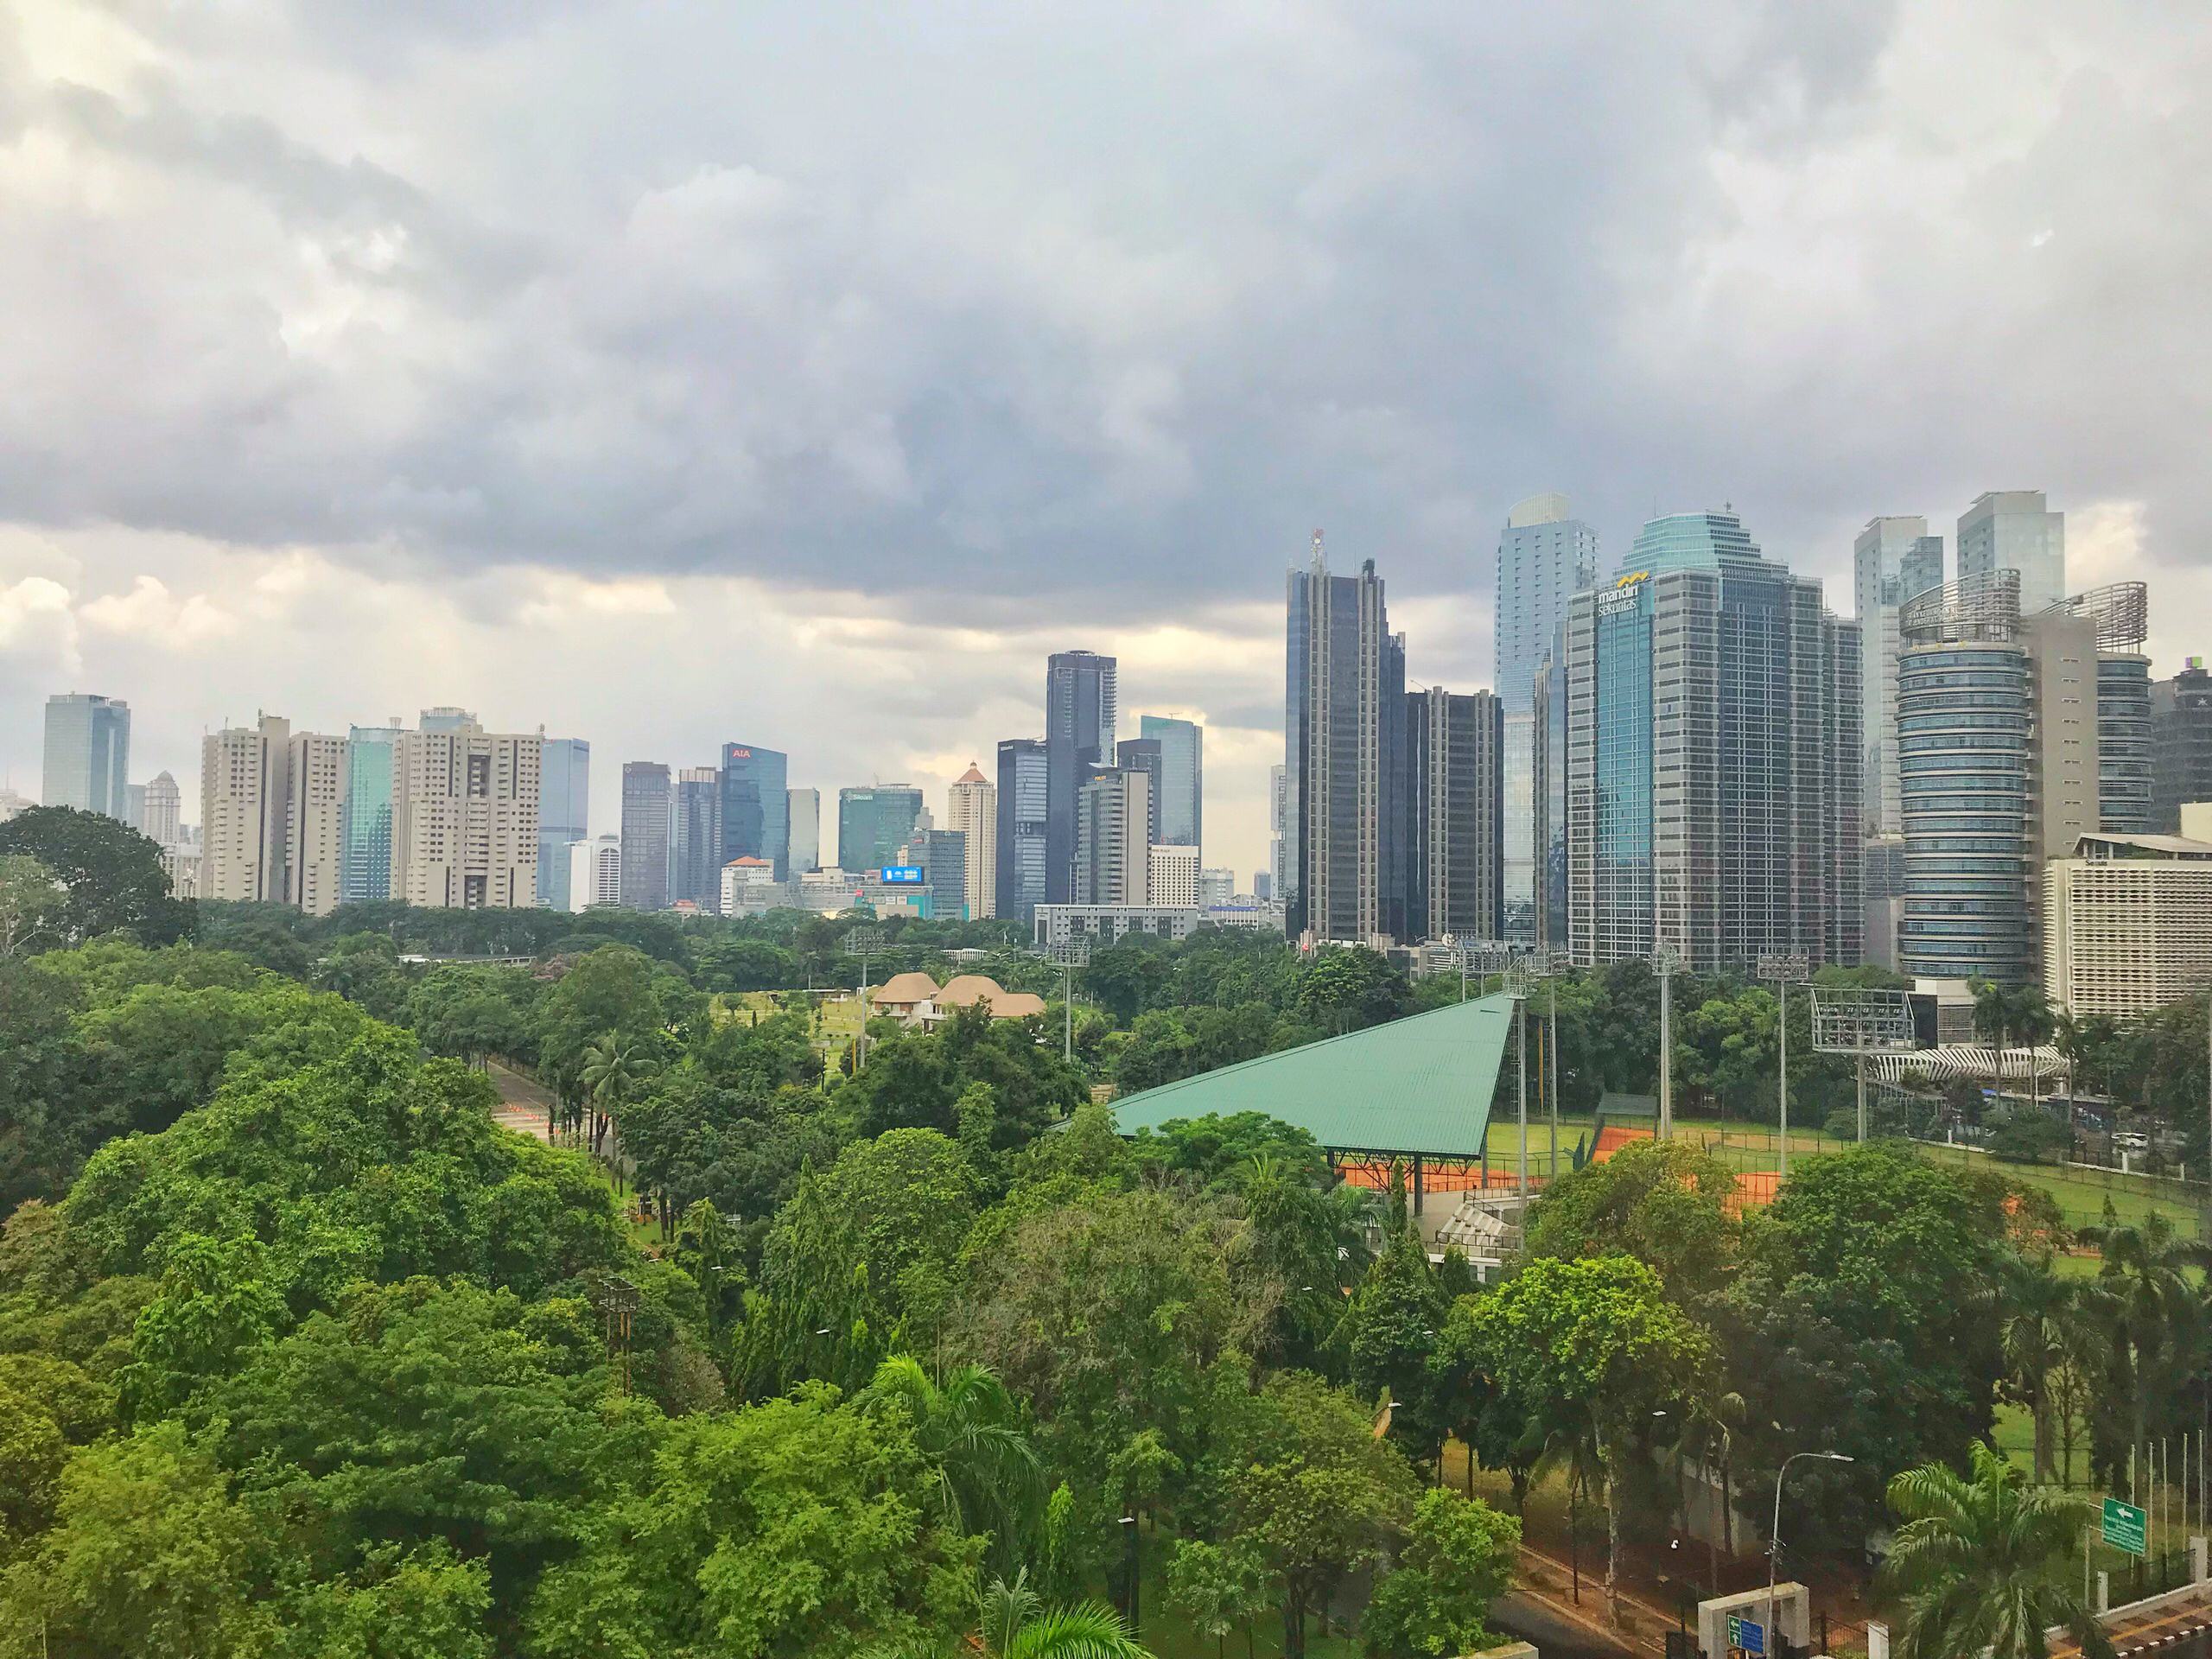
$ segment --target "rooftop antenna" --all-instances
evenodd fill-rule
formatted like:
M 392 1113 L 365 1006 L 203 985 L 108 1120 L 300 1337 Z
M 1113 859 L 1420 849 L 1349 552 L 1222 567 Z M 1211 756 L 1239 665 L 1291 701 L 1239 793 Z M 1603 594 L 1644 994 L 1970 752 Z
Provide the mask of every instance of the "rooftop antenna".
M 1312 534 L 1312 563 L 1315 569 L 1325 569 L 1323 532 L 1321 529 L 1316 528 Z

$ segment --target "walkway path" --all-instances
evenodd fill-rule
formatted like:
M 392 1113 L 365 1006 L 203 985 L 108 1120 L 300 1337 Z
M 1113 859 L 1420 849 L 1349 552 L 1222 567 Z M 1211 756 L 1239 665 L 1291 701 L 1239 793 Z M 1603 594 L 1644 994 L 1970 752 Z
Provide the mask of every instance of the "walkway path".
M 500 1104 L 495 1109 L 495 1119 L 505 1127 L 543 1141 L 549 1141 L 549 1114 L 554 1102 L 547 1090 L 529 1078 L 493 1060 L 487 1063 L 488 1075 L 499 1092 Z

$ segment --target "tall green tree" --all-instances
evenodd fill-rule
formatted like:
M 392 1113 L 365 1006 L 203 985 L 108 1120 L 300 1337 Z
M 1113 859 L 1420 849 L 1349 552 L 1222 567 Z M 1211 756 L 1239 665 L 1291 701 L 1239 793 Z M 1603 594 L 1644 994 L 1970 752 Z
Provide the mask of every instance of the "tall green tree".
M 191 936 L 196 925 L 193 903 L 171 897 L 169 880 L 160 867 L 160 847 L 149 838 L 105 815 L 60 806 L 34 807 L 0 824 L 0 855 L 30 856 L 59 882 L 64 898 L 46 924 L 67 943 L 73 944 L 120 933 L 147 945 L 166 944 Z
M 1020 1407 L 1001 1381 L 987 1368 L 971 1363 L 956 1366 L 940 1386 L 912 1356 L 896 1355 L 884 1362 L 858 1402 L 863 1410 L 891 1409 L 905 1414 L 921 1455 L 932 1465 L 942 1516 L 949 1529 L 989 1537 L 991 1565 L 1001 1573 L 1017 1573 L 1046 1502 L 1042 1465 L 1026 1431 Z
M 1550 1420 L 1586 1419 L 1593 1429 L 1605 1472 L 1608 1529 L 1607 1599 L 1616 1622 L 1619 1617 L 1618 1560 L 1627 1474 L 1636 1446 L 1656 1409 L 1679 1402 L 1693 1389 L 1711 1351 L 1707 1334 L 1668 1302 L 1657 1274 L 1633 1257 L 1534 1260 L 1514 1278 L 1474 1304 L 1471 1317 L 1478 1361 L 1531 1415 Z
M 1362 1621 L 1363 1643 L 1371 1659 L 1402 1659 L 1402 1655 L 1444 1656 L 1473 1653 L 1491 1643 L 1484 1624 L 1492 1604 L 1511 1584 L 1521 1535 L 1521 1522 L 1443 1487 L 1424 1493 L 1415 1509 L 1394 1568 L 1379 1580 Z
M 2088 1515 L 2085 1504 L 2044 1488 L 2032 1488 L 2000 1453 L 1978 1440 L 1970 1446 L 1971 1474 L 1964 1478 L 1943 1464 L 1927 1464 L 1897 1475 L 1889 1486 L 1889 1503 L 1899 1522 L 1876 1592 L 1898 1606 L 1904 1615 L 1893 1638 L 1898 1659 L 1955 1659 L 1957 1655 L 1986 1654 L 1993 1659 L 2046 1659 L 2048 1628 L 2065 1629 L 2088 1659 L 2111 1659 L 2113 1644 L 2076 1591 L 2072 1566 Z

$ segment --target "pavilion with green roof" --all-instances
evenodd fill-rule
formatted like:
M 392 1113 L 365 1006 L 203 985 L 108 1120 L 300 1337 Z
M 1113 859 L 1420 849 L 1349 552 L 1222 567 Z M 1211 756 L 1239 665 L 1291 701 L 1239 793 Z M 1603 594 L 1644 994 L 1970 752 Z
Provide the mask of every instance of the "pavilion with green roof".
M 1395 1159 L 1408 1163 L 1417 1196 L 1430 1169 L 1467 1169 L 1484 1160 L 1491 1109 L 1512 1027 L 1513 998 L 1502 995 L 1483 997 L 1172 1082 L 1118 1100 L 1112 1105 L 1118 1131 L 1129 1135 L 1175 1121 L 1257 1111 L 1308 1131 L 1337 1166 L 1385 1166 Z

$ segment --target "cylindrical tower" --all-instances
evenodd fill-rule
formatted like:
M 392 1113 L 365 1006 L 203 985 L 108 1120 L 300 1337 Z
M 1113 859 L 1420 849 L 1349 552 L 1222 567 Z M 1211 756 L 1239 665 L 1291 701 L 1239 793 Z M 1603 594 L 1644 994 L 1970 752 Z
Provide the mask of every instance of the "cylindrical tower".
M 1900 971 L 1920 976 L 2024 982 L 2032 971 L 2026 827 L 2031 711 L 2028 655 L 2020 640 L 2018 573 L 2005 570 L 1967 578 L 1922 595 L 1906 605 L 1901 618 L 1897 735 L 1906 876 L 1897 950 Z

